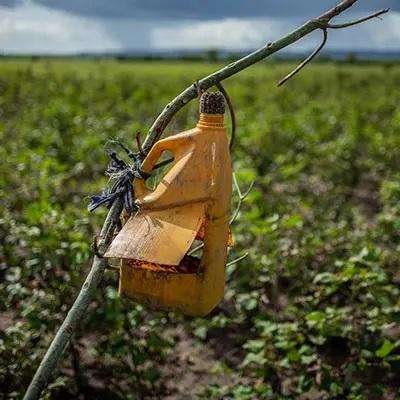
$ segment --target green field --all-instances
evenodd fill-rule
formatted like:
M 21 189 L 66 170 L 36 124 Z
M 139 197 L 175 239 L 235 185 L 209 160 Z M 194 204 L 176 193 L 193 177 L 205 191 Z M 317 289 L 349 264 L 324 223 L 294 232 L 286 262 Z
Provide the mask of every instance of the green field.
M 244 191 L 254 179 L 255 185 L 242 208 L 233 230 L 235 245 L 229 255 L 230 261 L 248 251 L 248 258 L 227 268 L 226 300 L 206 319 L 194 319 L 171 313 L 155 312 L 117 297 L 118 276 L 115 270 L 108 270 L 82 325 L 66 350 L 59 372 L 45 394 L 45 399 L 193 399 L 392 399 L 399 398 L 400 366 L 400 63 L 353 64 L 325 63 L 311 65 L 280 89 L 275 85 L 294 65 L 271 62 L 258 65 L 226 81 L 226 86 L 234 104 L 237 118 L 237 140 L 232 154 L 234 170 Z M 107 140 L 118 137 L 133 147 L 136 131 L 145 132 L 166 103 L 192 82 L 218 68 L 218 64 L 170 62 L 69 61 L 56 60 L 28 61 L 0 60 L 0 338 L 0 399 L 20 399 L 45 351 L 76 296 L 91 264 L 91 241 L 101 226 L 107 210 L 87 213 L 88 196 L 99 193 L 106 184 Z M 176 116 L 166 131 L 167 135 L 193 126 L 197 118 L 197 101 L 193 101 Z

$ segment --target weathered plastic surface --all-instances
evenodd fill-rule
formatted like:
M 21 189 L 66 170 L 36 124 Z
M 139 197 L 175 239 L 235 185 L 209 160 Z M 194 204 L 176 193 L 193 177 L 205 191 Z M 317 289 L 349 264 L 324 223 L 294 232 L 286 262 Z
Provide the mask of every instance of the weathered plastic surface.
M 143 180 L 136 179 L 134 183 L 136 197 L 141 209 L 139 214 L 130 218 L 107 251 L 106 256 L 121 258 L 120 295 L 147 303 L 156 308 L 180 311 L 188 315 L 203 316 L 209 312 L 223 299 L 232 184 L 232 174 L 228 142 L 222 114 L 201 114 L 199 122 L 195 128 L 167 138 L 156 143 L 144 161 L 142 166 L 145 171 L 151 171 L 165 149 L 171 151 L 174 156 L 174 163 L 153 192 L 148 189 Z M 153 263 L 176 265 L 182 260 L 200 228 L 203 221 L 205 225 L 204 248 L 198 273 L 183 273 L 143 268 L 128 265 L 126 259 L 135 259 Z

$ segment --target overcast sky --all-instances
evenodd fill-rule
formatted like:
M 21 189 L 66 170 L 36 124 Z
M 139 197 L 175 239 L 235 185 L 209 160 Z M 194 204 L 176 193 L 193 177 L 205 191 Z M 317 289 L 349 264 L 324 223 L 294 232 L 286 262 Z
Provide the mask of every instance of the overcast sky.
M 126 51 L 193 50 L 215 48 L 229 50 L 244 50 L 258 47 L 265 43 L 279 38 L 310 18 L 315 17 L 338 3 L 337 0 L 166 0 L 0 0 L 0 51 L 7 53 L 65 53 L 111 51 Z M 360 17 L 381 8 L 390 7 L 392 11 L 381 20 L 376 19 L 348 29 L 332 32 L 327 49 L 333 50 L 369 50 L 400 51 L 400 0 L 359 0 L 352 9 L 338 18 L 338 22 Z M 302 51 L 313 47 L 320 39 L 316 32 L 313 37 L 307 38 L 290 48 L 294 51 Z

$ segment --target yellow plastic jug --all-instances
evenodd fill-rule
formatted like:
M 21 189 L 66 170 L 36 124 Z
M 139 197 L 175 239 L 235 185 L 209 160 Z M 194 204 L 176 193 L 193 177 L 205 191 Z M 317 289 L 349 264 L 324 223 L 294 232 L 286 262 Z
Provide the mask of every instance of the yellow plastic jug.
M 154 308 L 180 311 L 185 314 L 195 316 L 205 316 L 223 299 L 232 188 L 232 171 L 226 130 L 224 124 L 224 98 L 220 92 L 212 93 L 207 92 L 202 95 L 200 102 L 200 118 L 195 128 L 158 141 L 153 147 L 143 162 L 142 167 L 145 172 L 150 172 L 164 151 L 168 150 L 173 153 L 174 158 L 173 165 L 153 191 L 146 187 L 144 180 L 138 179 L 134 180 L 134 189 L 139 212 L 129 218 L 106 252 L 105 257 L 121 259 L 119 295 L 149 304 Z M 186 254 L 195 239 L 202 240 L 204 245 L 201 259 Z

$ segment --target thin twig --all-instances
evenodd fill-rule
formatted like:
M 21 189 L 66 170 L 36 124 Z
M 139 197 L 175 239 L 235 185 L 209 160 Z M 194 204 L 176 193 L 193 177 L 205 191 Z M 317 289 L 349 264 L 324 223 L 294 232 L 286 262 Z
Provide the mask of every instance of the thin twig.
M 248 256 L 248 253 L 247 252 L 245 253 L 241 256 L 231 261 L 226 264 L 226 267 L 230 267 L 229 266 L 237 263 L 242 260 Z
M 230 150 L 232 150 L 235 139 L 236 131 L 236 119 L 233 105 L 231 101 L 230 97 L 221 82 L 217 82 L 216 85 L 217 87 L 223 95 L 225 99 L 229 109 L 231 122 L 231 137 L 229 145 Z
M 315 58 L 325 45 L 327 41 L 328 36 L 327 33 L 327 29 L 322 29 L 323 33 L 323 39 L 321 43 L 318 48 L 314 50 L 312 54 L 309 56 L 300 64 L 292 71 L 282 79 L 279 82 L 277 86 L 281 86 L 300 71 L 302 69 L 311 61 Z
M 326 27 L 330 29 L 340 29 L 350 27 L 364 22 L 375 18 L 379 18 L 382 15 L 389 12 L 390 10 L 391 9 L 387 8 L 370 15 L 351 22 L 339 24 L 326 24 Z
M 107 143 L 111 143 L 112 144 L 117 145 L 123 149 L 125 151 L 129 158 L 133 159 L 134 157 L 134 153 L 126 146 L 125 145 L 117 136 L 116 138 L 108 140 Z
M 188 256 L 189 254 L 189 256 L 194 254 L 200 250 L 204 247 L 204 243 L 202 243 L 200 244 L 194 248 L 190 250 L 187 254 Z
M 243 195 L 237 181 L 236 175 L 237 174 L 233 173 L 233 180 L 235 188 L 239 196 L 239 200 L 234 212 L 233 213 L 229 223 L 231 225 L 236 219 L 239 213 L 242 206 L 243 202 L 247 197 L 251 191 L 256 181 L 252 181 L 247 190 Z

